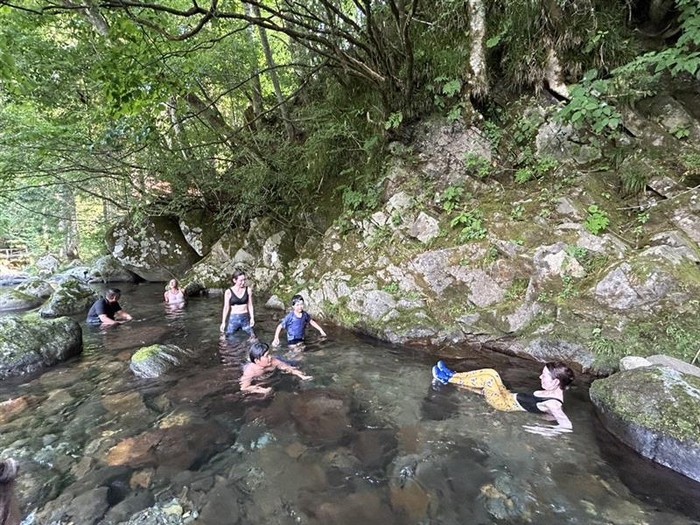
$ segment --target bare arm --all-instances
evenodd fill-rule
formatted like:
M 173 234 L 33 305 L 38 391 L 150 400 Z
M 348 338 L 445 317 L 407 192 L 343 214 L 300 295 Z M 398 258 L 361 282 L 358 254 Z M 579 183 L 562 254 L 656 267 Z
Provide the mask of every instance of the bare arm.
M 132 320 L 132 316 L 127 312 L 123 310 L 120 310 L 115 313 L 115 319 L 118 321 L 128 321 Z
M 282 324 L 278 324 L 275 333 L 272 343 L 272 346 L 279 346 L 279 337 L 281 333 L 283 327 Z
M 169 301 L 169 295 L 168 291 L 165 291 L 163 295 L 164 295 L 164 300 L 167 304 Z
M 120 324 L 117 320 L 109 318 L 106 314 L 100 314 L 99 317 L 100 320 L 103 325 L 109 325 Z
M 326 333 L 325 332 L 322 328 L 314 319 L 310 320 L 309 324 L 314 328 L 320 333 L 322 337 L 326 337 Z
M 312 376 L 306 375 L 298 369 L 276 358 L 272 359 L 272 363 L 275 367 L 284 372 L 298 377 L 303 380 L 309 380 L 313 378 Z
M 247 305 L 250 318 L 250 322 L 249 324 L 252 328 L 253 327 L 255 323 L 254 309 L 253 304 L 252 290 L 249 286 L 248 289 L 248 303 Z
M 230 301 L 231 293 L 230 289 L 227 289 L 224 295 L 224 301 L 222 315 L 222 319 L 220 327 L 220 332 L 224 332 L 226 328 L 226 324 L 228 316 L 230 309 Z

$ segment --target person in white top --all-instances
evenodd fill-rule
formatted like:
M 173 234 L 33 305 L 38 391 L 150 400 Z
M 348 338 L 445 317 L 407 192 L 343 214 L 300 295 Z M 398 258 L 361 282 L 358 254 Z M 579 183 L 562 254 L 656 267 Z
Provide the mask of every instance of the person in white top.
M 166 303 L 171 304 L 181 304 L 185 302 L 185 296 L 183 292 L 179 287 L 179 283 L 177 279 L 171 279 L 168 284 L 168 286 L 164 294 L 164 299 Z

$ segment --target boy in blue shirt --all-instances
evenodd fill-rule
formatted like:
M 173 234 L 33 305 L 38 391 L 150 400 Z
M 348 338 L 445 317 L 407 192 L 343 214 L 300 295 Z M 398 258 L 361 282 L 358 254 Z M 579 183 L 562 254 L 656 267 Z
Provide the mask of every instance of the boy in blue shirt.
M 281 321 L 276 330 L 272 345 L 279 346 L 279 337 L 283 327 L 287 333 L 288 346 L 298 346 L 302 344 L 304 340 L 306 325 L 309 324 L 317 330 L 318 330 L 322 337 L 326 337 L 326 334 L 319 324 L 314 321 L 308 313 L 304 311 L 304 300 L 302 296 L 297 294 L 293 296 L 291 301 L 292 309 Z

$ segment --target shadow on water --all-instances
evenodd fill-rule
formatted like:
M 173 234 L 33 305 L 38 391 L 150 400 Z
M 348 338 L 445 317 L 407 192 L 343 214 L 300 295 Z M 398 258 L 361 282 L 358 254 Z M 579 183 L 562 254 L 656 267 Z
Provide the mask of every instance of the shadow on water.
M 588 378 L 580 378 L 565 399 L 576 432 L 552 439 L 524 432 L 523 425 L 537 423 L 528 413 L 494 413 L 480 396 L 431 382 L 430 368 L 435 358 L 421 351 L 379 344 L 375 341 L 322 323 L 329 336 L 325 341 L 310 329 L 305 352 L 279 348 L 275 354 L 315 377 L 311 382 L 276 373 L 264 382 L 275 390 L 274 396 L 242 395 L 237 386 L 250 345 L 244 333 L 226 339 L 220 335 L 221 298 L 193 298 L 182 309 L 163 306 L 161 285 L 124 286 L 121 305 L 136 318 L 132 323 L 102 330 L 84 326 L 85 349 L 82 356 L 40 374 L 0 383 L 0 401 L 13 400 L 15 413 L 1 412 L 0 447 L 23 465 L 17 491 L 24 514 L 33 513 L 35 525 L 57 521 L 91 524 L 118 523 L 154 504 L 167 505 L 175 499 L 184 514 L 204 525 L 262 523 L 353 524 L 469 524 L 562 522 L 578 524 L 685 524 L 698 517 L 699 485 L 638 458 L 600 429 L 588 398 Z M 457 370 L 494 367 L 515 390 L 537 389 L 540 364 L 475 349 L 442 356 Z M 156 343 L 176 344 L 191 354 L 162 379 L 137 379 L 129 369 L 129 358 L 139 347 Z M 270 342 L 281 313 L 257 308 L 255 332 L 263 342 Z

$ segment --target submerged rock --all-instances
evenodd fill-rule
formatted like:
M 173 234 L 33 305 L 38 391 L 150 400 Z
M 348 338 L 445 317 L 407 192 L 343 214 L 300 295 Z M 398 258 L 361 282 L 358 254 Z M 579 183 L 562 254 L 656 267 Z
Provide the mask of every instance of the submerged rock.
M 68 318 L 62 318 L 51 320 L 42 319 L 34 313 L 20 318 L 14 317 L 0 318 L 0 379 L 30 373 L 47 366 L 50 366 L 79 354 L 82 350 L 82 331 L 78 323 Z
M 157 344 L 141 348 L 131 356 L 130 369 L 138 376 L 144 378 L 155 378 L 159 377 L 175 366 L 181 365 L 181 357 L 188 356 L 189 352 L 171 344 L 165 345 Z
M 683 474 L 700 482 L 700 378 L 665 367 L 654 366 L 637 368 L 617 373 L 607 378 L 594 381 L 590 389 L 590 396 L 604 425 L 612 434 L 645 457 Z

